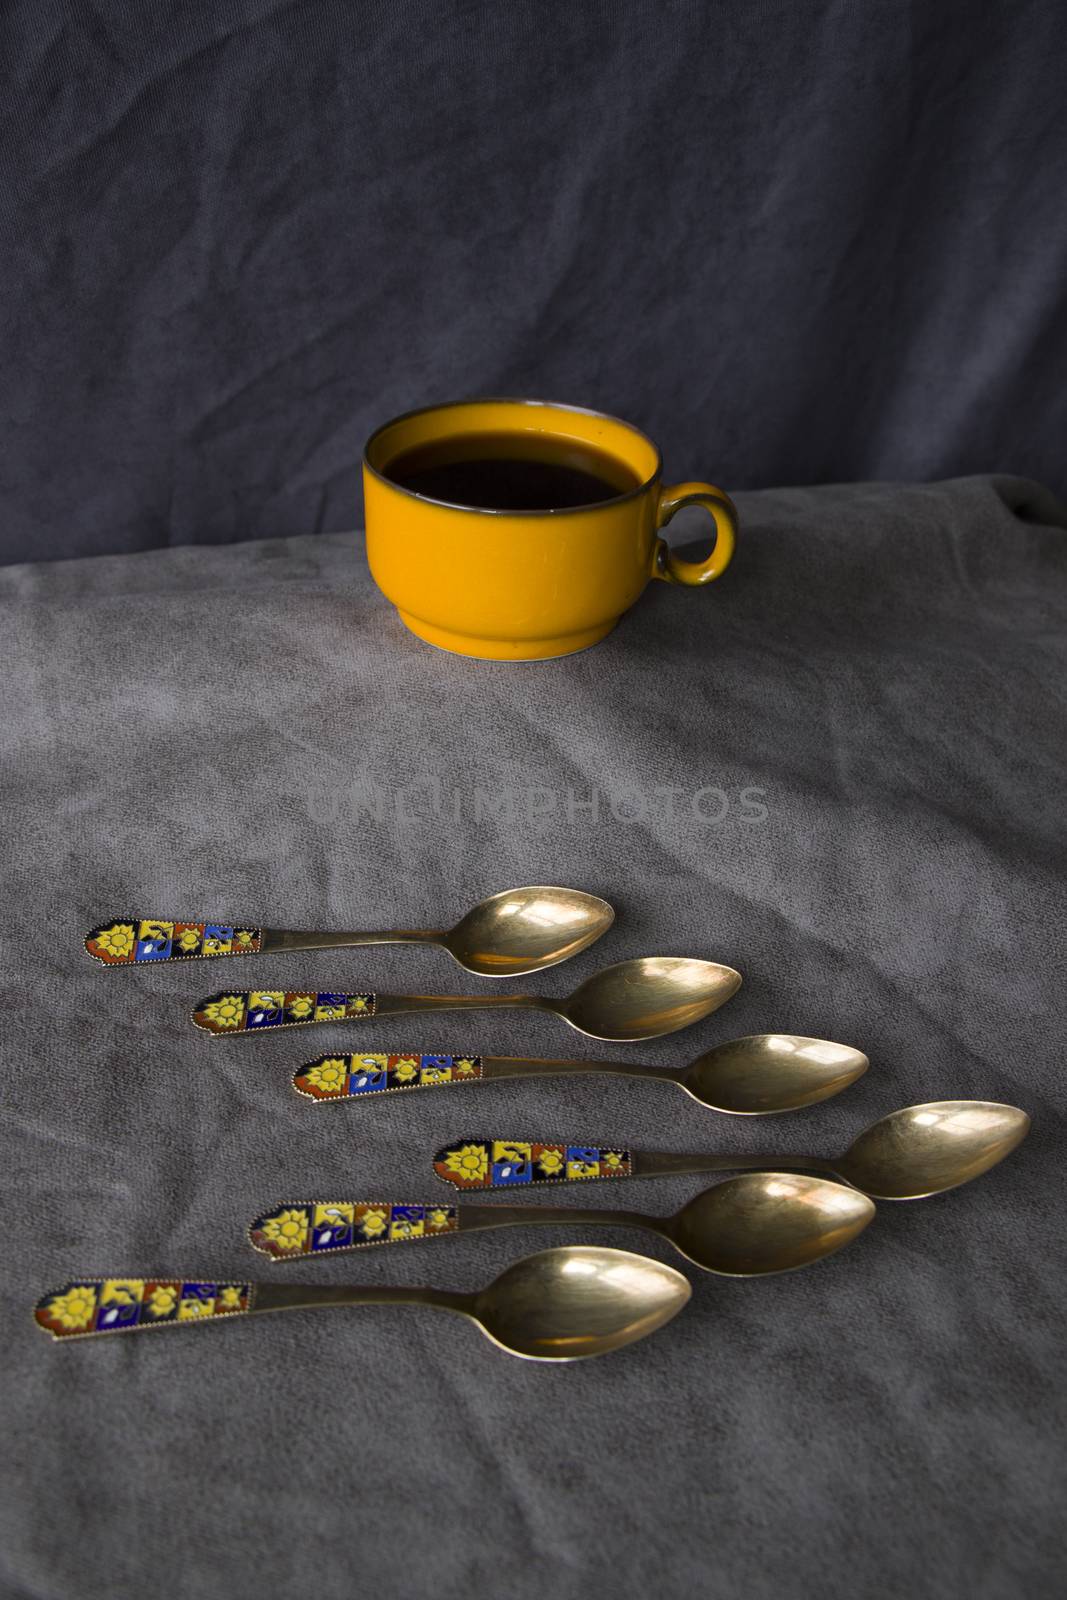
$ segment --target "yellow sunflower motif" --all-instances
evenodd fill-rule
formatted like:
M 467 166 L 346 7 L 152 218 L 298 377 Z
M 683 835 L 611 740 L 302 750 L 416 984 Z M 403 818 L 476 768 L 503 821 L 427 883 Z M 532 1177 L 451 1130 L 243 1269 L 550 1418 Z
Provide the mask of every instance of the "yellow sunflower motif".
M 157 1285 L 150 1293 L 146 1302 L 146 1308 L 153 1317 L 160 1318 L 170 1315 L 174 1311 L 177 1300 L 177 1289 L 170 1285 Z
M 49 1305 L 49 1315 L 67 1331 L 77 1331 L 85 1329 L 91 1325 L 96 1307 L 96 1289 L 88 1284 L 73 1287 L 53 1298 Z
M 225 1311 L 240 1310 L 242 1302 L 240 1289 L 234 1286 L 227 1286 L 222 1289 L 219 1298 L 219 1309 Z
M 356 996 L 349 999 L 347 1010 L 350 1015 L 356 1015 L 367 1014 L 369 1011 L 369 1002 L 367 998 L 362 996 Z
M 178 936 L 178 943 L 181 950 L 188 953 L 197 949 L 200 943 L 200 931 L 195 928 L 187 928 Z
M 254 943 L 254 936 L 252 932 L 248 930 L 239 930 L 235 932 L 234 943 L 242 950 L 247 950 L 251 948 Z
M 445 1166 L 449 1171 L 468 1181 L 480 1181 L 486 1178 L 488 1170 L 488 1156 L 484 1146 L 476 1144 L 469 1144 L 446 1153 Z
M 537 1159 L 537 1164 L 543 1173 L 549 1176 L 554 1176 L 562 1170 L 564 1161 L 562 1152 L 552 1149 L 544 1149 Z
M 237 1028 L 242 1025 L 244 1018 L 244 1001 L 241 995 L 228 995 L 210 1003 L 204 1009 L 203 1015 L 218 1028 Z
M 110 929 L 95 935 L 94 942 L 107 954 L 116 959 L 124 959 L 129 957 L 133 950 L 134 942 L 134 929 L 132 924 L 114 924 Z
M 293 1018 L 302 1020 L 308 1017 L 314 1008 L 314 1000 L 307 996 L 297 996 L 290 1001 L 287 1009 Z
M 616 1171 L 622 1167 L 624 1163 L 624 1156 L 622 1152 L 616 1151 L 604 1151 L 601 1158 L 603 1166 L 612 1171 Z
M 402 1083 L 409 1083 L 418 1075 L 418 1063 L 416 1057 L 401 1058 L 393 1068 L 393 1075 L 396 1081 Z
M 449 1227 L 451 1220 L 451 1216 L 448 1210 L 444 1208 L 434 1208 L 428 1214 L 427 1220 L 430 1227 L 437 1230 Z
M 361 1231 L 367 1238 L 378 1238 L 386 1231 L 388 1224 L 388 1212 L 383 1209 L 374 1209 L 366 1212 L 361 1219 L 359 1225 Z
M 260 1228 L 264 1238 L 270 1241 L 276 1248 L 285 1251 L 296 1251 L 301 1249 L 306 1239 L 309 1225 L 307 1212 L 299 1209 L 290 1209 L 264 1220 Z
M 455 1073 L 458 1078 L 468 1078 L 474 1075 L 476 1070 L 476 1063 L 470 1058 L 457 1058 L 454 1062 L 454 1069 Z
M 307 1082 L 324 1093 L 336 1093 L 344 1090 L 347 1082 L 347 1066 L 344 1058 L 330 1058 L 322 1061 L 307 1070 L 304 1076 Z

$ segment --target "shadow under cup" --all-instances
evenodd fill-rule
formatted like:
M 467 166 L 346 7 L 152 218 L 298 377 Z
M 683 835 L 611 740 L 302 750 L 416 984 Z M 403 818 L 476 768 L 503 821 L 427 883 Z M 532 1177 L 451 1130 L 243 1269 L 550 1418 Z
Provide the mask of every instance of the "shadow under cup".
M 588 648 L 602 639 L 638 598 L 651 577 L 687 584 L 704 583 L 724 569 L 733 547 L 734 510 L 722 491 L 697 483 L 662 489 L 659 450 L 642 432 L 617 418 L 579 408 L 523 400 L 475 400 L 422 409 L 385 423 L 368 441 L 363 461 L 368 562 L 375 581 L 411 631 L 433 645 L 465 656 L 496 660 L 545 660 Z M 706 505 L 718 525 L 717 545 L 707 563 L 688 563 L 671 556 L 658 531 L 680 505 L 696 500 Z

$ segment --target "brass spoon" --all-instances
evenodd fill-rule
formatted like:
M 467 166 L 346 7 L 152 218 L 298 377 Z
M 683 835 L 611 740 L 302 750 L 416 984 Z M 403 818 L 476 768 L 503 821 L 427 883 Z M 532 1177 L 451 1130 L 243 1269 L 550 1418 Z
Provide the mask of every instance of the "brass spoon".
M 138 1279 L 78 1280 L 45 1296 L 35 1309 L 36 1322 L 56 1338 L 88 1336 L 160 1326 L 233 1320 L 242 1315 L 322 1307 L 392 1304 L 427 1306 L 465 1316 L 493 1343 L 509 1353 L 531 1360 L 570 1361 L 604 1354 L 647 1337 L 673 1318 L 688 1302 L 692 1289 L 684 1275 L 659 1261 L 616 1249 L 579 1245 L 548 1250 L 517 1261 L 480 1293 L 460 1293 L 420 1287 L 340 1286 L 261 1283 L 197 1283 Z
M 236 1033 L 381 1015 L 440 1010 L 516 1007 L 552 1012 L 576 1030 L 594 1038 L 621 1041 L 649 1039 L 690 1026 L 723 1005 L 739 989 L 742 979 L 735 969 L 705 960 L 677 957 L 650 957 L 622 962 L 597 972 L 559 1001 L 536 995 L 478 995 L 462 996 L 317 993 L 313 991 L 263 991 L 218 993 L 200 1001 L 192 1017 L 195 1025 L 213 1034 Z
M 351 947 L 390 943 L 416 943 L 442 946 L 464 969 L 485 977 L 513 976 L 542 970 L 578 955 L 603 935 L 614 921 L 614 910 L 604 899 L 578 890 L 549 886 L 529 886 L 501 892 L 479 903 L 448 930 L 394 930 L 378 932 L 312 932 L 121 918 L 96 926 L 85 938 L 86 949 L 93 958 L 110 965 L 193 959 L 218 956 Z
M 722 1043 L 694 1059 L 688 1066 L 672 1069 L 627 1062 L 426 1054 L 322 1056 L 304 1064 L 292 1077 L 296 1091 L 316 1101 L 361 1100 L 370 1095 L 468 1082 L 587 1073 L 619 1074 L 677 1085 L 701 1106 L 729 1114 L 752 1116 L 792 1111 L 824 1101 L 850 1086 L 868 1069 L 868 1059 L 860 1050 L 823 1040 L 786 1034 L 759 1034 Z
M 640 1152 L 557 1141 L 538 1143 L 491 1140 L 469 1140 L 438 1151 L 433 1163 L 438 1176 L 460 1190 L 511 1187 L 517 1183 L 555 1183 L 611 1177 L 645 1177 L 751 1169 L 819 1172 L 835 1176 L 875 1199 L 900 1200 L 929 1197 L 965 1184 L 1004 1160 L 1025 1138 L 1031 1123 L 1026 1113 L 1010 1105 L 974 1100 L 951 1100 L 909 1106 L 886 1116 L 863 1131 L 842 1155 L 831 1160 L 806 1156 Z
M 447 1207 L 346 1201 L 288 1203 L 255 1220 L 248 1231 L 252 1247 L 279 1260 L 294 1261 L 304 1256 L 511 1226 L 578 1225 L 639 1227 L 660 1235 L 696 1266 L 720 1275 L 750 1277 L 799 1269 L 839 1250 L 863 1232 L 876 1213 L 872 1201 L 855 1189 L 825 1179 L 793 1173 L 748 1173 L 708 1188 L 671 1216 L 661 1217 L 630 1211 L 541 1206 L 465 1205 Z

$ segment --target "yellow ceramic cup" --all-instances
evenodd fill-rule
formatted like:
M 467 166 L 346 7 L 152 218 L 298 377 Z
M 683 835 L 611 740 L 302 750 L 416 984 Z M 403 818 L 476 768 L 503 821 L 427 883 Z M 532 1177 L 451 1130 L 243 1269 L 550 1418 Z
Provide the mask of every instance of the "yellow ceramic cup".
M 411 631 L 428 643 L 466 656 L 497 660 L 544 660 L 584 649 L 600 641 L 638 598 L 651 578 L 697 587 L 720 577 L 732 557 L 737 519 L 733 504 L 723 491 L 702 481 L 663 486 L 659 450 L 639 429 L 611 416 L 579 408 L 536 401 L 488 398 L 420 409 L 387 422 L 369 438 L 363 457 L 368 562 L 375 581 Z M 464 435 L 533 433 L 592 446 L 620 464 L 620 480 L 635 486 L 597 504 L 538 511 L 500 511 L 436 501 L 390 480 L 390 464 L 412 449 Z M 659 533 L 681 506 L 700 504 L 714 519 L 718 537 L 707 560 L 692 563 L 673 555 Z

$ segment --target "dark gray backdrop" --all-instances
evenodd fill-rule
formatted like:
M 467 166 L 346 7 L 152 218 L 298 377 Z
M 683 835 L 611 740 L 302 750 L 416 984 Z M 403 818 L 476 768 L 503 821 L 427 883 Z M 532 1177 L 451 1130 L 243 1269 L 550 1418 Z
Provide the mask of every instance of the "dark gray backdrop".
M 374 0 L 221 0 L 197 5 L 176 0 L 8 0 L 2 11 L 0 346 L 0 561 L 348 528 L 361 520 L 357 458 L 373 423 L 423 401 L 487 391 L 547 395 L 625 413 L 660 438 L 671 476 L 712 475 L 730 487 L 1011 470 L 1064 487 L 1062 385 L 1067 327 L 1063 7 L 1047 0 L 913 6 L 897 0 L 666 0 Z

